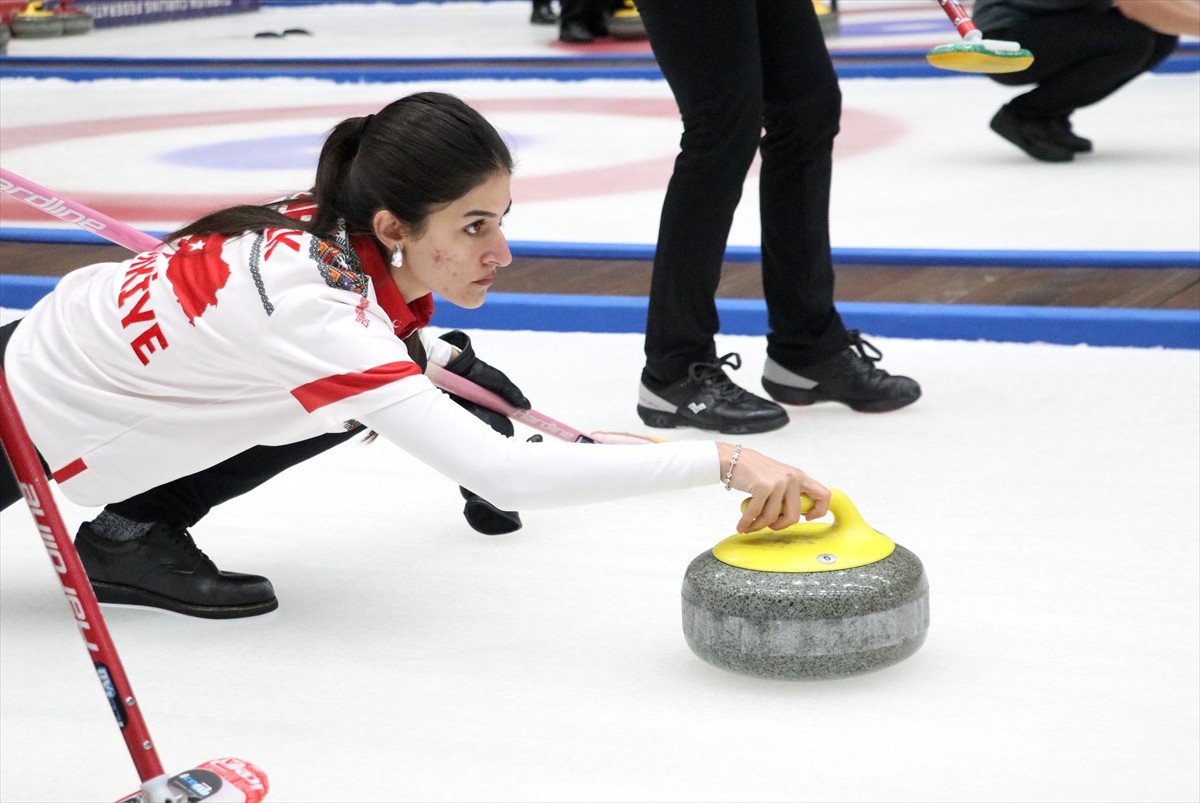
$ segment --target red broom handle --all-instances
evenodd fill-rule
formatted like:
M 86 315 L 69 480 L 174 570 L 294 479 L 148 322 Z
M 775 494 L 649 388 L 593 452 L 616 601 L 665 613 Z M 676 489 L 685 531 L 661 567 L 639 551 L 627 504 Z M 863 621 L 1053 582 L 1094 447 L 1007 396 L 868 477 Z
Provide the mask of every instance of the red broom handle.
M 969 15 L 958 0 L 938 0 L 943 10 L 949 18 L 962 38 L 969 41 L 976 40 L 983 37 L 974 24 Z
M 16 476 L 37 528 L 60 582 L 140 778 L 143 783 L 164 775 L 164 771 L 100 610 L 99 605 L 52 495 L 40 461 L 11 395 L 4 372 L 0 369 L 0 441 Z

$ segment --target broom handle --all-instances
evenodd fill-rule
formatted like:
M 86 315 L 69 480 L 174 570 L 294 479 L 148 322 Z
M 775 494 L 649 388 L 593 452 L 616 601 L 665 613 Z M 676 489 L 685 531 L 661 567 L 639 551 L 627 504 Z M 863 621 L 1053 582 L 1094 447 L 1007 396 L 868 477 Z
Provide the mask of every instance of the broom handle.
M 59 194 L 0 167 L 0 192 L 45 212 L 49 215 L 92 232 L 101 237 L 138 253 L 157 248 L 161 242 L 152 236 Z
M 976 41 L 982 39 L 983 35 L 977 28 L 966 11 L 958 0 L 937 0 L 962 38 L 966 41 Z
M 166 777 L 163 768 L 103 617 L 93 590 L 52 495 L 40 460 L 13 401 L 4 373 L 0 369 L 0 441 L 7 456 L 64 592 L 141 781 L 145 784 Z

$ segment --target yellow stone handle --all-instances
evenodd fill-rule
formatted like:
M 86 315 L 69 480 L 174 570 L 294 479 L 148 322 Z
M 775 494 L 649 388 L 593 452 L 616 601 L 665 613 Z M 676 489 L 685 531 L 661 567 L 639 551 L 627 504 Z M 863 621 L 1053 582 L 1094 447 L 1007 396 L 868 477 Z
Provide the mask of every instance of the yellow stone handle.
M 761 571 L 790 572 L 817 572 L 859 567 L 887 558 L 895 548 L 894 542 L 865 523 L 848 497 L 839 490 L 831 488 L 830 511 L 834 522 L 800 522 L 780 530 L 764 529 L 749 533 L 739 533 L 724 539 L 713 548 L 713 554 L 718 560 L 736 567 Z M 802 499 L 802 511 L 812 510 L 813 501 L 805 495 Z M 743 513 L 747 502 L 743 502 Z
M 814 506 L 813 500 L 805 494 L 801 494 L 801 514 L 805 514 L 811 510 Z M 741 502 L 740 508 L 743 513 L 746 511 L 749 501 L 748 497 Z M 835 496 L 841 492 L 834 492 Z M 832 499 L 831 501 L 831 513 L 832 511 Z M 843 494 L 843 499 L 845 498 Z
M 44 9 L 44 3 L 40 0 L 34 0 L 28 3 L 24 9 L 17 14 L 21 16 L 38 17 L 50 17 L 54 16 L 55 12 Z

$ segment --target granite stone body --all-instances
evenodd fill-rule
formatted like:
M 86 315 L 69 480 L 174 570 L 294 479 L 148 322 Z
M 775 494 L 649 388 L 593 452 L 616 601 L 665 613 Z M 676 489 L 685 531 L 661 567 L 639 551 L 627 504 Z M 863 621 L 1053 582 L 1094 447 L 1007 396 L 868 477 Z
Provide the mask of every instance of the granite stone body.
M 11 28 L 12 36 L 19 38 L 48 38 L 62 36 L 64 32 L 64 23 L 62 18 L 57 15 L 32 15 L 14 14 L 11 18 L 9 24 Z
M 80 11 L 74 11 L 69 13 L 60 14 L 63 21 L 63 35 L 69 36 L 85 34 L 93 30 L 94 26 L 94 18 L 90 14 Z
M 816 572 L 773 572 L 742 569 L 719 561 L 710 550 L 694 559 L 686 571 L 682 590 L 684 634 L 691 650 L 711 664 L 745 674 L 778 679 L 819 679 L 845 677 L 884 668 L 913 654 L 924 642 L 929 625 L 928 584 L 922 564 L 914 553 L 897 544 L 893 553 L 880 561 L 855 568 Z

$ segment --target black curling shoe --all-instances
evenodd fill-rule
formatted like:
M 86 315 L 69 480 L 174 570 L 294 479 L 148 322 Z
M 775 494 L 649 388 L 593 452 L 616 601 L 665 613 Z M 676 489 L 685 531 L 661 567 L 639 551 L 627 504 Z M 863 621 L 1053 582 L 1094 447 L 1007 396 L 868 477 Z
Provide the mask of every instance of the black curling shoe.
M 537 2 L 534 5 L 531 15 L 531 23 L 547 25 L 558 23 L 559 18 L 552 8 L 549 2 Z
M 797 371 L 788 370 L 769 358 L 766 362 L 762 384 L 772 398 L 785 404 L 808 405 L 819 402 L 840 402 L 859 412 L 887 412 L 906 406 L 916 401 L 922 395 L 919 384 L 906 376 L 893 376 L 875 365 L 883 355 L 856 330 L 849 330 L 850 345 L 832 358 Z
M 1093 149 L 1093 142 L 1089 139 L 1078 135 L 1074 132 L 1069 118 L 1061 118 L 1051 121 L 1051 129 L 1056 139 L 1061 143 L 1077 153 L 1090 153 Z
M 144 537 L 127 541 L 110 540 L 95 534 L 89 523 L 83 523 L 74 543 L 99 602 L 155 607 L 191 616 L 214 619 L 249 617 L 273 611 L 279 606 L 270 581 L 261 576 L 222 571 L 198 548 L 185 528 L 156 524 Z
M 576 44 L 586 44 L 591 43 L 595 40 L 596 36 L 589 28 L 589 27 L 581 22 L 573 21 L 567 21 L 560 25 L 559 41 Z
M 1030 157 L 1047 162 L 1067 162 L 1073 160 L 1077 149 L 1063 141 L 1061 132 L 1056 131 L 1051 121 L 1020 117 L 1005 106 L 1000 109 L 991 120 L 990 125 L 992 130 L 1027 153 Z
M 730 434 L 745 434 L 766 432 L 781 428 L 789 422 L 787 412 L 778 404 L 759 397 L 735 384 L 722 370 L 727 365 L 735 370 L 741 367 L 741 356 L 731 352 L 712 363 L 692 363 L 687 377 L 664 387 L 651 387 L 644 376 L 640 386 L 637 410 L 639 416 L 646 425 L 659 428 L 690 427 Z

